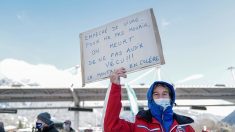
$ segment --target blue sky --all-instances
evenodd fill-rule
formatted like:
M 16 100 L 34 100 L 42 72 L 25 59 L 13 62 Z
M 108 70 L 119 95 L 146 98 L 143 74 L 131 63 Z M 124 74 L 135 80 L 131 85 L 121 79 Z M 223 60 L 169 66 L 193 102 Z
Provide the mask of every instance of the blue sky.
M 175 82 L 183 82 L 182 80 L 199 75 L 201 77 L 182 83 L 185 84 L 210 84 L 221 83 L 232 84 L 232 74 L 226 69 L 230 66 L 235 66 L 235 13 L 235 1 L 231 0 L 194 0 L 189 1 L 185 0 L 174 1 L 146 0 L 148 1 L 132 0 L 121 0 L 117 1 L 111 0 L 101 0 L 97 1 L 93 0 L 39 0 L 41 1 L 25 0 L 20 1 L 18 0 L 0 0 L 0 46 L 1 52 L 0 57 L 0 61 L 9 58 L 25 61 L 32 64 L 48 64 L 53 65 L 60 69 L 64 69 L 80 64 L 80 46 L 79 33 L 83 32 L 88 30 L 108 23 L 115 20 L 149 8 L 153 8 L 157 21 L 162 43 L 166 64 L 162 66 L 161 73 L 163 79 Z

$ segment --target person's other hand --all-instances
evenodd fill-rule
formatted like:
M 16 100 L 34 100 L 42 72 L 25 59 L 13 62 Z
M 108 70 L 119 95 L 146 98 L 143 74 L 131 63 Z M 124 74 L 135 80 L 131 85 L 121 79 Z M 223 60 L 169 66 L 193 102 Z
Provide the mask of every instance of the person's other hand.
M 114 70 L 114 71 L 110 76 L 110 82 L 113 83 L 120 85 L 120 77 L 122 77 L 126 78 L 127 77 L 125 68 L 121 67 L 123 68 L 121 68 Z

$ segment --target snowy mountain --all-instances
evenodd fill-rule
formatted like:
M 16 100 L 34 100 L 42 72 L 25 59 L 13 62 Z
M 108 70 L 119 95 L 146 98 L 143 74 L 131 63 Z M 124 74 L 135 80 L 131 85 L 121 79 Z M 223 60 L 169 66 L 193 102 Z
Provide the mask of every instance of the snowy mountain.
M 10 86 L 14 83 L 11 79 L 5 78 L 1 78 L 0 81 L 0 86 Z
M 52 65 L 44 64 L 38 64 L 36 65 L 27 63 L 27 62 L 20 60 L 10 59 L 7 59 L 0 61 L 0 86 L 31 86 L 52 87 L 67 87 L 71 85 L 71 84 L 78 85 L 79 85 L 80 81 L 80 72 L 74 72 L 74 70 L 76 71 L 81 70 L 76 67 L 73 67 L 67 70 L 61 70 Z
M 59 69 L 56 67 L 52 65 L 46 64 L 31 64 L 27 62 L 20 60 L 10 59 L 7 59 L 0 61 L 0 86 L 7 86 L 11 87 L 11 86 L 15 87 L 20 86 L 37 86 L 50 88 L 51 87 L 69 87 L 73 84 L 73 87 L 81 87 L 81 79 L 81 69 L 79 65 L 77 65 L 67 69 Z M 93 86 L 102 85 L 101 83 L 97 82 L 89 84 L 86 86 Z

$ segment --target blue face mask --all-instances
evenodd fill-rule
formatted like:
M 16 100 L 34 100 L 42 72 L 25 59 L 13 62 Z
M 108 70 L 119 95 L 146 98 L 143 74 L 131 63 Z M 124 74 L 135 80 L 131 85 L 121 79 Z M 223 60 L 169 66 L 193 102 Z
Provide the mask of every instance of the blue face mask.
M 36 127 L 37 129 L 41 129 L 43 125 L 42 123 L 36 122 Z

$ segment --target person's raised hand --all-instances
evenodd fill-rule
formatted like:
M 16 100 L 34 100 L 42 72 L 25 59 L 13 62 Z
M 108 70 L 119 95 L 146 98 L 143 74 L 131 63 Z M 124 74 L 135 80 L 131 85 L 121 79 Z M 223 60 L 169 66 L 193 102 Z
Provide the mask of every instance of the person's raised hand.
M 125 68 L 121 67 L 121 68 L 114 70 L 114 71 L 110 76 L 110 82 L 113 83 L 120 85 L 120 77 L 126 78 L 127 77 Z

